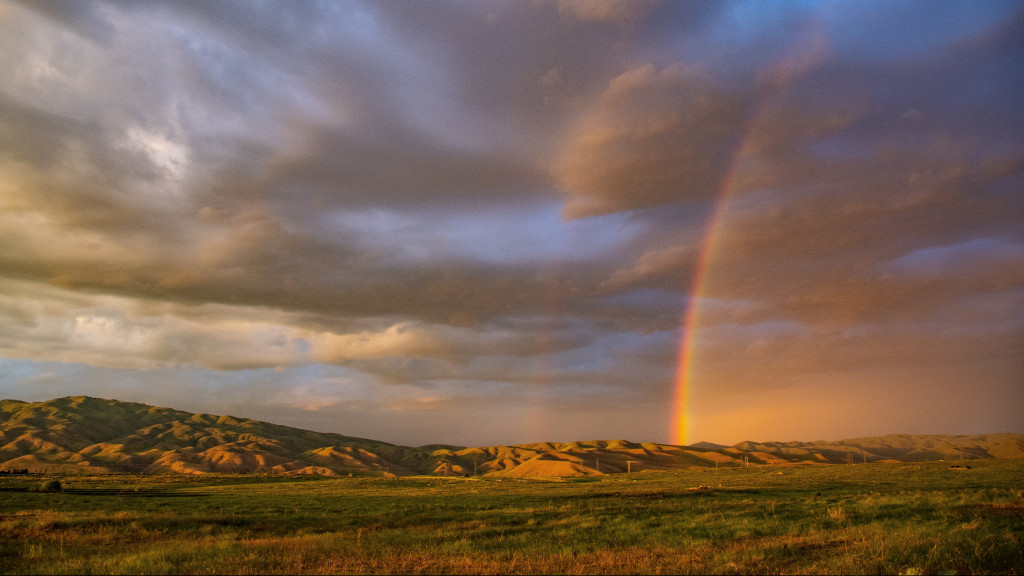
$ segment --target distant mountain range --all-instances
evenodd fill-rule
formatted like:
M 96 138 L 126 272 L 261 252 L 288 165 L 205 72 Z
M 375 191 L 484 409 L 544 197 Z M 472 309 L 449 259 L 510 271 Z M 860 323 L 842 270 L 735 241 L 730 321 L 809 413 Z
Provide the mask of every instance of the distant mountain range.
M 563 443 L 537 443 L 512 446 L 466 447 L 439 445 L 408 447 L 368 439 L 310 431 L 243 418 L 193 413 L 129 402 L 77 396 L 35 403 L 0 400 L 0 471 L 107 473 L 246 473 L 347 475 L 408 475 L 425 474 L 521 477 L 564 477 L 696 467 L 779 466 L 991 458 L 1024 458 L 1024 435 L 1004 433 L 977 435 L 893 435 L 828 442 L 743 442 L 730 446 L 702 442 L 688 446 L 610 440 Z

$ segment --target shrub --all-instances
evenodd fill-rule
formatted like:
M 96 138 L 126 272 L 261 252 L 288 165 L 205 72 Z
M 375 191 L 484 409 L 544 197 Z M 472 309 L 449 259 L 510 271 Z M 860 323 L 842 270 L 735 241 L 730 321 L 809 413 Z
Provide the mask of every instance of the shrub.
M 39 490 L 42 492 L 56 492 L 62 490 L 61 483 L 56 479 L 50 479 L 41 483 Z

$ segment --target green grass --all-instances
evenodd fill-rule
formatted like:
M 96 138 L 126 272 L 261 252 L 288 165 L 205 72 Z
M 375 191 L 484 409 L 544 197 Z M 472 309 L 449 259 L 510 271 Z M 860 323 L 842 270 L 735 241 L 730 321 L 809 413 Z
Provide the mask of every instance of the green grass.
M 249 476 L 61 476 L 61 492 L 38 492 L 41 477 L 0 477 L 0 571 L 7 573 L 767 573 L 943 574 L 1024 573 L 1024 460 L 971 461 L 971 470 L 950 470 L 945 462 L 649 472 L 573 481 L 409 478 L 305 478 Z

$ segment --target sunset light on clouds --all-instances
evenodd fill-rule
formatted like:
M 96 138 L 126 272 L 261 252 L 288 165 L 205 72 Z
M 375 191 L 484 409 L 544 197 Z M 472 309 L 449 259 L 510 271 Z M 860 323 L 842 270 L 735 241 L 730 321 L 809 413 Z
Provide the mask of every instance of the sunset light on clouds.
M 492 2 L 0 2 L 0 397 L 31 401 L 81 394 L 261 420 L 400 443 L 477 445 L 621 438 L 672 443 L 836 439 L 893 433 L 1024 432 L 1024 9 L 1020 2 L 617 2 L 612 0 Z

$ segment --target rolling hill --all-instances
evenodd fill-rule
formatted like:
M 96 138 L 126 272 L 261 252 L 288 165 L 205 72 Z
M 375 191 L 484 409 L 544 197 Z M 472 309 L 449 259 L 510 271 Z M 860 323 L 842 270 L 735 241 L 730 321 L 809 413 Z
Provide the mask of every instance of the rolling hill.
M 868 462 L 995 458 L 1024 458 L 1024 435 L 1003 433 L 979 435 L 893 435 L 828 442 L 742 442 L 729 447 L 705 442 L 684 446 L 614 440 L 483 447 L 432 446 L 407 447 L 374 440 L 306 430 L 232 416 L 197 414 L 142 404 L 80 396 L 33 403 L 10 400 L 0 400 L 0 471 L 107 473 L 238 473 L 356 475 L 481 475 L 501 477 L 568 477 L 691 467 L 819 465 Z

